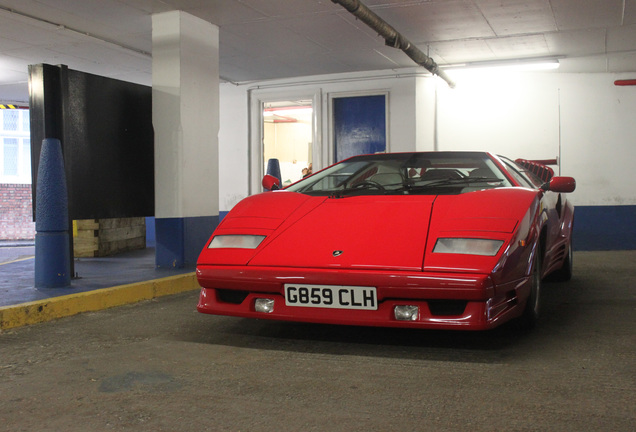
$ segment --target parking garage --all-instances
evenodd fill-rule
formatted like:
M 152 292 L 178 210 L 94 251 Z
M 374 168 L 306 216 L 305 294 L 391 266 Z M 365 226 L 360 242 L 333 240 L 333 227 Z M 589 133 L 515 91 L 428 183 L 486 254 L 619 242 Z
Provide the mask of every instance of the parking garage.
M 0 420 L 10 430 L 410 430 L 633 430 L 636 420 L 634 406 L 634 223 L 633 162 L 636 57 L 634 12 L 624 1 L 579 3 L 565 0 L 525 2 L 507 6 L 481 2 L 364 2 L 441 66 L 454 85 L 419 64 L 337 2 L 279 2 L 235 1 L 198 7 L 172 2 L 142 6 L 134 2 L 0 4 L 0 103 L 2 107 L 3 219 L 17 191 L 34 191 L 42 139 L 59 138 L 69 179 L 71 261 L 70 281 L 65 287 L 35 287 L 35 222 L 22 218 L 1 238 L 0 290 Z M 478 150 L 531 159 L 554 159 L 556 173 L 575 177 L 574 273 L 571 282 L 545 284 L 541 319 L 534 331 L 520 334 L 512 324 L 487 332 L 423 331 L 261 321 L 196 314 L 198 287 L 194 273 L 197 256 L 217 224 L 241 199 L 262 192 L 260 182 L 270 158 L 280 159 L 281 181 L 290 183 L 355 153 Z M 110 229 L 143 234 L 144 246 L 80 258 L 82 227 L 89 220 L 106 243 Z M 364 127 L 375 132 L 362 150 L 348 144 Z M 34 87 L 55 81 L 59 93 L 35 99 Z M 151 136 L 128 132 L 135 125 L 152 131 Z M 53 70 L 52 78 L 38 79 L 38 70 Z M 145 226 L 120 225 L 135 218 Z

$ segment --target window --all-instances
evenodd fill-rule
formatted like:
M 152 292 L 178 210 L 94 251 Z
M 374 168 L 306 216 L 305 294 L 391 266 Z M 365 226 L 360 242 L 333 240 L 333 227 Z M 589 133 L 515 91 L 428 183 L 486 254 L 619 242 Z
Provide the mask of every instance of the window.
M 519 182 L 521 186 L 535 188 L 540 188 L 544 182 L 536 175 L 532 172 L 527 169 L 522 165 L 507 158 L 499 156 L 500 158 L 507 166 L 509 171 L 515 178 Z
M 18 146 L 19 140 L 16 138 L 3 138 L 3 174 L 6 176 L 18 176 L 18 161 L 19 157 Z
M 31 151 L 30 138 L 22 138 L 21 155 L 22 155 L 21 160 L 21 172 L 30 177 L 31 173 Z
M 248 192 L 252 194 L 262 192 L 261 180 L 268 164 L 268 158 L 278 158 L 283 182 L 299 180 L 304 175 L 303 168 L 312 169 L 314 173 L 323 166 L 322 161 L 327 159 L 322 146 L 321 131 L 322 95 L 320 89 L 280 91 L 276 88 L 266 90 L 257 90 L 250 94 L 250 109 L 251 117 L 250 121 L 249 186 Z M 297 139 L 297 145 L 286 147 L 284 151 L 279 155 L 278 139 L 270 140 L 269 134 L 286 133 L 296 129 L 294 125 L 299 126 L 304 123 L 301 129 L 306 129 L 301 138 L 288 134 L 284 141 L 288 143 Z M 303 107 L 310 116 L 304 120 L 277 111 L 292 108 L 297 109 Z M 286 121 L 291 128 L 271 128 L 273 124 L 284 124 Z M 305 133 L 311 131 L 310 137 Z M 273 142 L 277 143 L 272 147 L 270 146 Z
M 387 151 L 387 104 L 388 94 L 378 95 L 342 96 L 332 98 L 333 123 L 333 131 L 334 162 L 341 161 L 349 157 L 364 154 L 382 153 Z
M 0 112 L 0 183 L 23 184 L 31 184 L 31 162 L 30 139 L 30 122 L 28 110 L 8 109 L 2 109 Z
M 20 113 L 18 110 L 3 110 L 3 123 L 2 121 L 4 131 L 17 131 L 21 129 L 19 121 Z

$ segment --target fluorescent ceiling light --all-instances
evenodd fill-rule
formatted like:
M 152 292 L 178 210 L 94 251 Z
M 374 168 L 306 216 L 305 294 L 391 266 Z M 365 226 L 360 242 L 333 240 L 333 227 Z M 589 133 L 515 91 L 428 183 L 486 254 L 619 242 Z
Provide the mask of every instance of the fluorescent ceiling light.
M 447 71 L 480 70 L 515 71 L 528 71 L 551 70 L 557 69 L 560 66 L 558 58 L 542 58 L 538 59 L 526 59 L 502 61 L 475 62 L 444 66 L 441 67 Z

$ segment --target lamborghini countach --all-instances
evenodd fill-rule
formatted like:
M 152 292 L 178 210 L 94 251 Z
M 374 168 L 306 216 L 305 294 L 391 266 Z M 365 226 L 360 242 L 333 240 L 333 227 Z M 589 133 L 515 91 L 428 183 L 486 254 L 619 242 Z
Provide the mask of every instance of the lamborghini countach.
M 575 191 L 574 178 L 555 176 L 547 161 L 512 160 L 485 152 L 421 152 L 355 156 L 328 167 L 285 188 L 253 195 L 239 202 L 220 223 L 199 256 L 196 273 L 201 289 L 197 310 L 202 313 L 288 321 L 370 326 L 480 330 L 490 329 L 512 320 L 530 329 L 539 317 L 542 281 L 548 276 L 565 281 L 572 276 L 572 238 L 574 207 L 565 194 Z M 267 189 L 278 189 L 280 181 L 267 175 L 262 182 Z

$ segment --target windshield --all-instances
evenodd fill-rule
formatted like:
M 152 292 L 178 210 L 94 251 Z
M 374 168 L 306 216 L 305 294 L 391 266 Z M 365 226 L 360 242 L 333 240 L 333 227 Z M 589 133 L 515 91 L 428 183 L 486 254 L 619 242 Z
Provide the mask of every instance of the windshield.
M 486 152 L 426 152 L 420 153 L 379 154 L 353 157 L 319 172 L 290 186 L 286 190 L 312 195 L 318 195 L 340 197 L 358 195 L 394 195 L 417 194 L 433 195 L 446 194 L 457 194 L 492 188 L 512 185 Z

